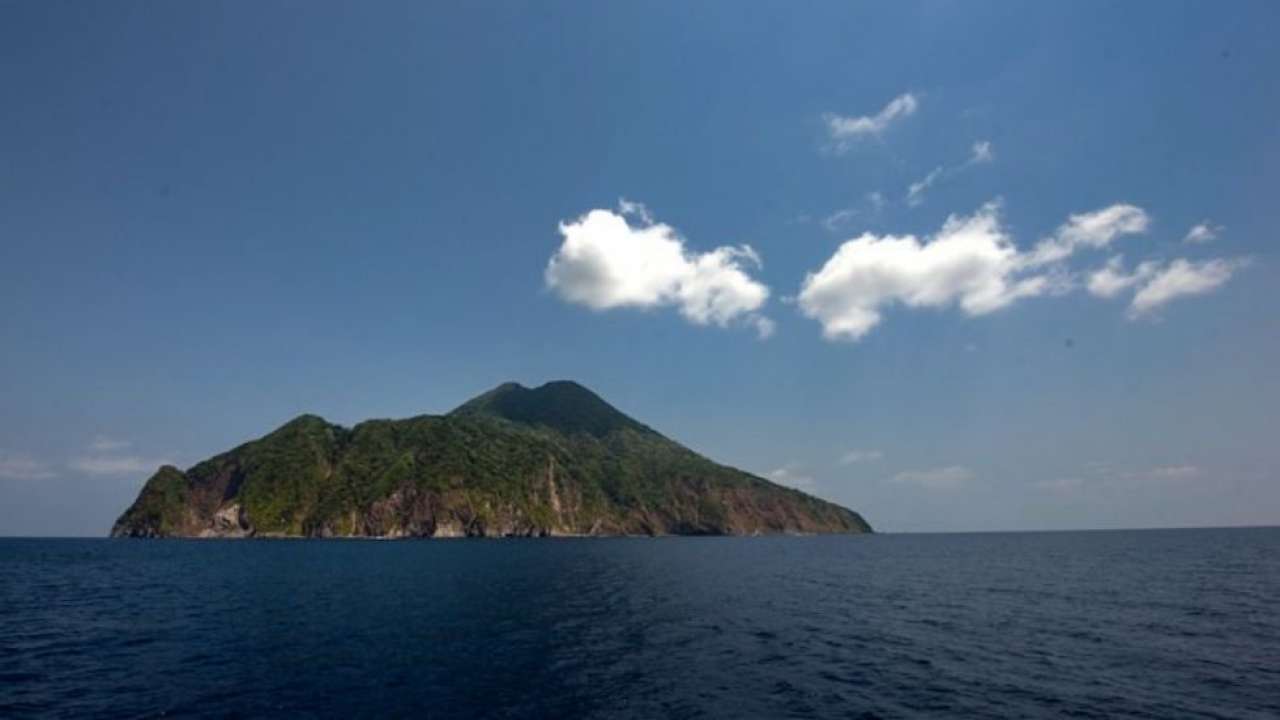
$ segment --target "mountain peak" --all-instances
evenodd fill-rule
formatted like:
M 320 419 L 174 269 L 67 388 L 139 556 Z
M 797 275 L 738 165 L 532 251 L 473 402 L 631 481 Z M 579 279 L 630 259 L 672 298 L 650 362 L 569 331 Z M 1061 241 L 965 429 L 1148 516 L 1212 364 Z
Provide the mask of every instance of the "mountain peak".
M 455 416 L 489 416 L 532 425 L 543 425 L 565 433 L 585 433 L 597 437 L 603 437 L 617 430 L 628 429 L 649 433 L 655 432 L 616 409 L 591 390 L 576 382 L 568 380 L 555 380 L 534 388 L 528 388 L 514 382 L 507 382 L 463 404 L 449 414 Z

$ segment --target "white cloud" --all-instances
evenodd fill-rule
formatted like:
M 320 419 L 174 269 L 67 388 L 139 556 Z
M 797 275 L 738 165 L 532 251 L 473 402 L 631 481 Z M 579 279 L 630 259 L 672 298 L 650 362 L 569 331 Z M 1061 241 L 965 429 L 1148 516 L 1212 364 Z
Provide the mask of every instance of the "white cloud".
M 1147 280 L 1157 271 L 1159 264 L 1154 261 L 1147 261 L 1142 263 L 1131 273 L 1124 271 L 1123 256 L 1118 255 L 1113 257 L 1101 268 L 1089 274 L 1087 282 L 1087 289 L 1093 295 L 1104 298 L 1111 298 L 1128 289 Z
M 776 329 L 776 325 L 774 321 L 767 317 L 758 315 L 751 315 L 748 319 L 751 324 L 755 327 L 758 339 L 765 340 L 773 336 Z
M 633 201 L 620 197 L 618 203 L 619 212 L 623 215 L 627 215 L 636 217 L 645 225 L 650 225 L 654 224 L 654 219 L 647 207 L 644 203 Z
M 73 459 L 69 464 L 72 469 L 85 474 L 99 476 L 107 476 L 151 473 L 162 465 L 170 464 L 170 461 L 162 459 L 151 459 L 134 456 L 87 456 Z
M 957 488 L 969 483 L 974 479 L 975 475 L 970 469 L 962 466 L 949 466 L 931 469 L 901 472 L 889 479 L 891 483 L 909 485 L 932 489 L 948 490 Z
M 1138 318 L 1149 314 L 1168 302 L 1180 297 L 1208 293 L 1226 283 L 1237 270 L 1248 264 L 1246 259 L 1213 259 L 1197 262 L 1179 258 L 1166 264 L 1155 261 L 1147 261 L 1138 265 L 1133 272 L 1125 272 L 1122 256 L 1114 256 L 1102 267 L 1089 274 L 1087 286 L 1090 293 L 1103 298 L 1112 298 L 1129 289 L 1137 288 L 1128 311 L 1130 318 Z
M 857 341 L 881 322 L 884 309 L 897 303 L 910 308 L 944 308 L 954 305 L 972 317 L 1002 309 L 1022 298 L 1070 292 L 1078 283 L 1064 262 L 1078 250 L 1106 247 L 1123 235 L 1144 232 L 1151 220 L 1143 209 L 1121 203 L 1088 213 L 1074 214 L 1049 237 L 1041 240 L 1028 252 L 1020 251 L 1001 223 L 998 200 L 983 205 L 971 216 L 950 216 L 937 234 L 922 240 L 913 235 L 898 236 L 867 233 L 843 243 L 818 271 L 807 273 L 796 299 L 803 314 L 820 322 L 826 339 Z M 1211 292 L 1229 280 L 1236 271 L 1249 263 L 1244 259 L 1214 259 L 1197 262 L 1179 259 L 1166 263 L 1146 261 L 1127 272 L 1122 256 L 1117 255 L 1087 275 L 1085 288 L 1096 297 L 1111 298 L 1131 289 L 1136 290 L 1129 309 L 1129 317 L 1141 317 L 1177 298 Z
M 845 208 L 834 212 L 822 220 L 822 226 L 831 232 L 837 232 L 860 213 L 855 208 Z
M 978 141 L 973 144 L 969 164 L 982 164 L 994 162 L 994 149 L 991 141 Z
M 897 120 L 908 117 L 916 112 L 919 104 L 917 98 L 912 93 L 905 93 L 893 99 L 879 112 L 874 115 L 864 116 L 843 116 L 829 113 L 823 116 L 829 135 L 833 142 L 833 147 L 840 152 L 846 151 L 852 142 L 865 138 L 879 135 Z
M 684 239 L 669 225 L 654 222 L 642 204 L 624 200 L 618 213 L 598 208 L 558 227 L 564 241 L 545 267 L 545 282 L 565 300 L 599 311 L 623 307 L 650 308 L 674 305 L 692 324 L 725 326 L 740 321 L 753 325 L 763 338 L 772 332 L 772 322 L 757 313 L 771 294 L 767 286 L 752 278 L 747 270 L 762 266 L 758 254 L 749 246 L 723 246 L 704 253 L 688 251 Z M 639 225 L 630 224 L 628 216 L 638 217 Z
M 1093 212 L 1070 215 L 1067 222 L 1060 226 L 1051 237 L 1041 240 L 1025 258 L 1025 263 L 1031 268 L 1065 260 L 1080 248 L 1102 248 L 1108 246 L 1114 239 L 1123 235 L 1143 233 L 1149 228 L 1150 219 L 1146 212 L 1139 207 L 1120 203 Z
M 859 463 L 879 461 L 883 458 L 883 453 L 878 450 L 869 450 L 855 449 L 844 454 L 838 462 L 842 465 L 849 465 Z
M 795 465 L 789 465 L 772 470 L 766 476 L 774 482 L 808 492 L 812 492 L 816 486 L 814 478 L 802 472 Z
M 1069 493 L 1078 489 L 1083 486 L 1084 480 L 1079 477 L 1063 477 L 1038 481 L 1033 484 L 1041 489 L 1057 493 Z
M 1183 243 L 1194 244 L 1207 243 L 1217 238 L 1225 228 L 1221 226 L 1216 226 L 1206 220 L 1193 226 L 1187 233 L 1183 239 Z
M 971 149 L 971 154 L 968 160 L 956 166 L 939 166 L 935 168 L 919 181 L 910 184 L 905 198 L 908 205 L 912 207 L 918 206 L 923 203 L 927 191 L 940 181 L 948 180 L 962 173 L 973 165 L 988 164 L 994 161 L 994 150 L 991 141 L 979 141 L 974 143 Z
M 1193 465 L 1184 464 L 1182 465 L 1176 465 L 1156 467 L 1147 471 L 1146 475 L 1149 479 L 1159 481 L 1180 481 L 1198 478 L 1202 473 L 1200 468 Z
M 1158 271 L 1136 292 L 1129 309 L 1130 317 L 1139 317 L 1149 314 L 1170 301 L 1182 297 L 1208 293 L 1226 283 L 1236 271 L 1248 263 L 1244 259 L 1214 259 L 1198 262 L 1176 259 Z
M 886 203 L 884 196 L 878 190 L 866 194 L 859 206 L 843 208 L 832 213 L 822 220 L 823 227 L 830 232 L 834 233 L 839 232 L 849 225 L 854 219 L 864 215 L 875 216 L 882 211 Z
M 125 441 L 112 439 L 104 436 L 96 436 L 90 443 L 88 447 L 92 450 L 99 452 L 108 452 L 128 448 L 132 443 Z
M 1021 258 L 1012 240 L 1000 225 L 998 202 L 985 204 L 971 216 L 950 216 L 936 235 L 923 241 L 911 235 L 901 236 L 865 234 L 842 244 L 821 269 L 807 275 L 797 297 L 802 313 L 821 322 L 824 336 L 829 339 L 859 340 L 882 320 L 881 309 L 896 302 L 914 308 L 941 308 L 956 304 L 968 315 L 983 315 L 1007 306 L 1018 299 L 1054 291 L 1054 278 L 1049 275 L 1019 276 Z
M 0 452 L 0 478 L 15 480 L 39 480 L 55 477 L 55 473 L 44 463 L 22 454 L 15 454 Z
M 1116 488 L 1146 487 L 1188 482 L 1204 477 L 1204 471 L 1198 466 L 1186 463 L 1140 468 L 1123 468 L 1106 465 L 1094 466 L 1093 471 L 1099 484 Z
M 925 191 L 931 187 L 942 175 L 944 171 L 944 167 L 938 166 L 919 181 L 910 184 L 906 198 L 906 202 L 911 206 L 919 206 L 923 201 Z

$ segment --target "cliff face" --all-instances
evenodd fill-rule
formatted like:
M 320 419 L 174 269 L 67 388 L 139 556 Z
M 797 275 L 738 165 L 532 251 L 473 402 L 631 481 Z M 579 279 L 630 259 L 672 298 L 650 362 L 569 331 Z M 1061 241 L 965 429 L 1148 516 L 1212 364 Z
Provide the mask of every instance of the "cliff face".
M 112 528 L 113 537 L 248 537 L 253 536 L 348 537 L 412 537 L 822 533 L 867 533 L 871 529 L 856 512 L 708 460 L 617 411 L 589 390 L 571 382 L 554 382 L 532 390 L 508 383 L 472 400 L 447 415 L 368 421 L 347 429 L 314 416 L 301 416 L 267 435 L 184 470 L 162 466 Z

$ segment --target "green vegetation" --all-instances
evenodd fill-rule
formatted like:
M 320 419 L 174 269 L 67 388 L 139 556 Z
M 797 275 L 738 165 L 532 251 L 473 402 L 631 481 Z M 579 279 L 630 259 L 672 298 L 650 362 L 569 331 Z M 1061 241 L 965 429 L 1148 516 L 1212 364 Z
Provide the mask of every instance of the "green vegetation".
M 189 496 L 187 479 L 179 469 L 168 465 L 161 467 L 147 482 L 138 498 L 126 515 L 137 529 L 140 536 L 163 536 L 181 534 L 188 506 Z
M 170 467 L 160 469 L 113 528 L 112 535 L 135 536 L 261 535 L 308 536 L 382 536 L 612 534 L 730 534 L 870 531 L 864 520 L 854 512 L 708 460 L 625 415 L 582 386 L 562 380 L 531 390 L 509 382 L 472 400 L 447 415 L 368 421 L 347 429 L 306 414 L 265 436 L 198 464 L 184 473 Z

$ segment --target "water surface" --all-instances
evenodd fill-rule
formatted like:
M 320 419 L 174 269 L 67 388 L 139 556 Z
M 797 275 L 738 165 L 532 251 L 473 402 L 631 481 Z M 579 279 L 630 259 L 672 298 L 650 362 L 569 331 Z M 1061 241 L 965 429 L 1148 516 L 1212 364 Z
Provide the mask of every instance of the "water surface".
M 1280 717 L 1280 529 L 908 535 L 788 538 L 705 538 L 458 541 L 204 541 L 0 540 L 0 717 L 430 717 L 434 718 L 795 717 Z

